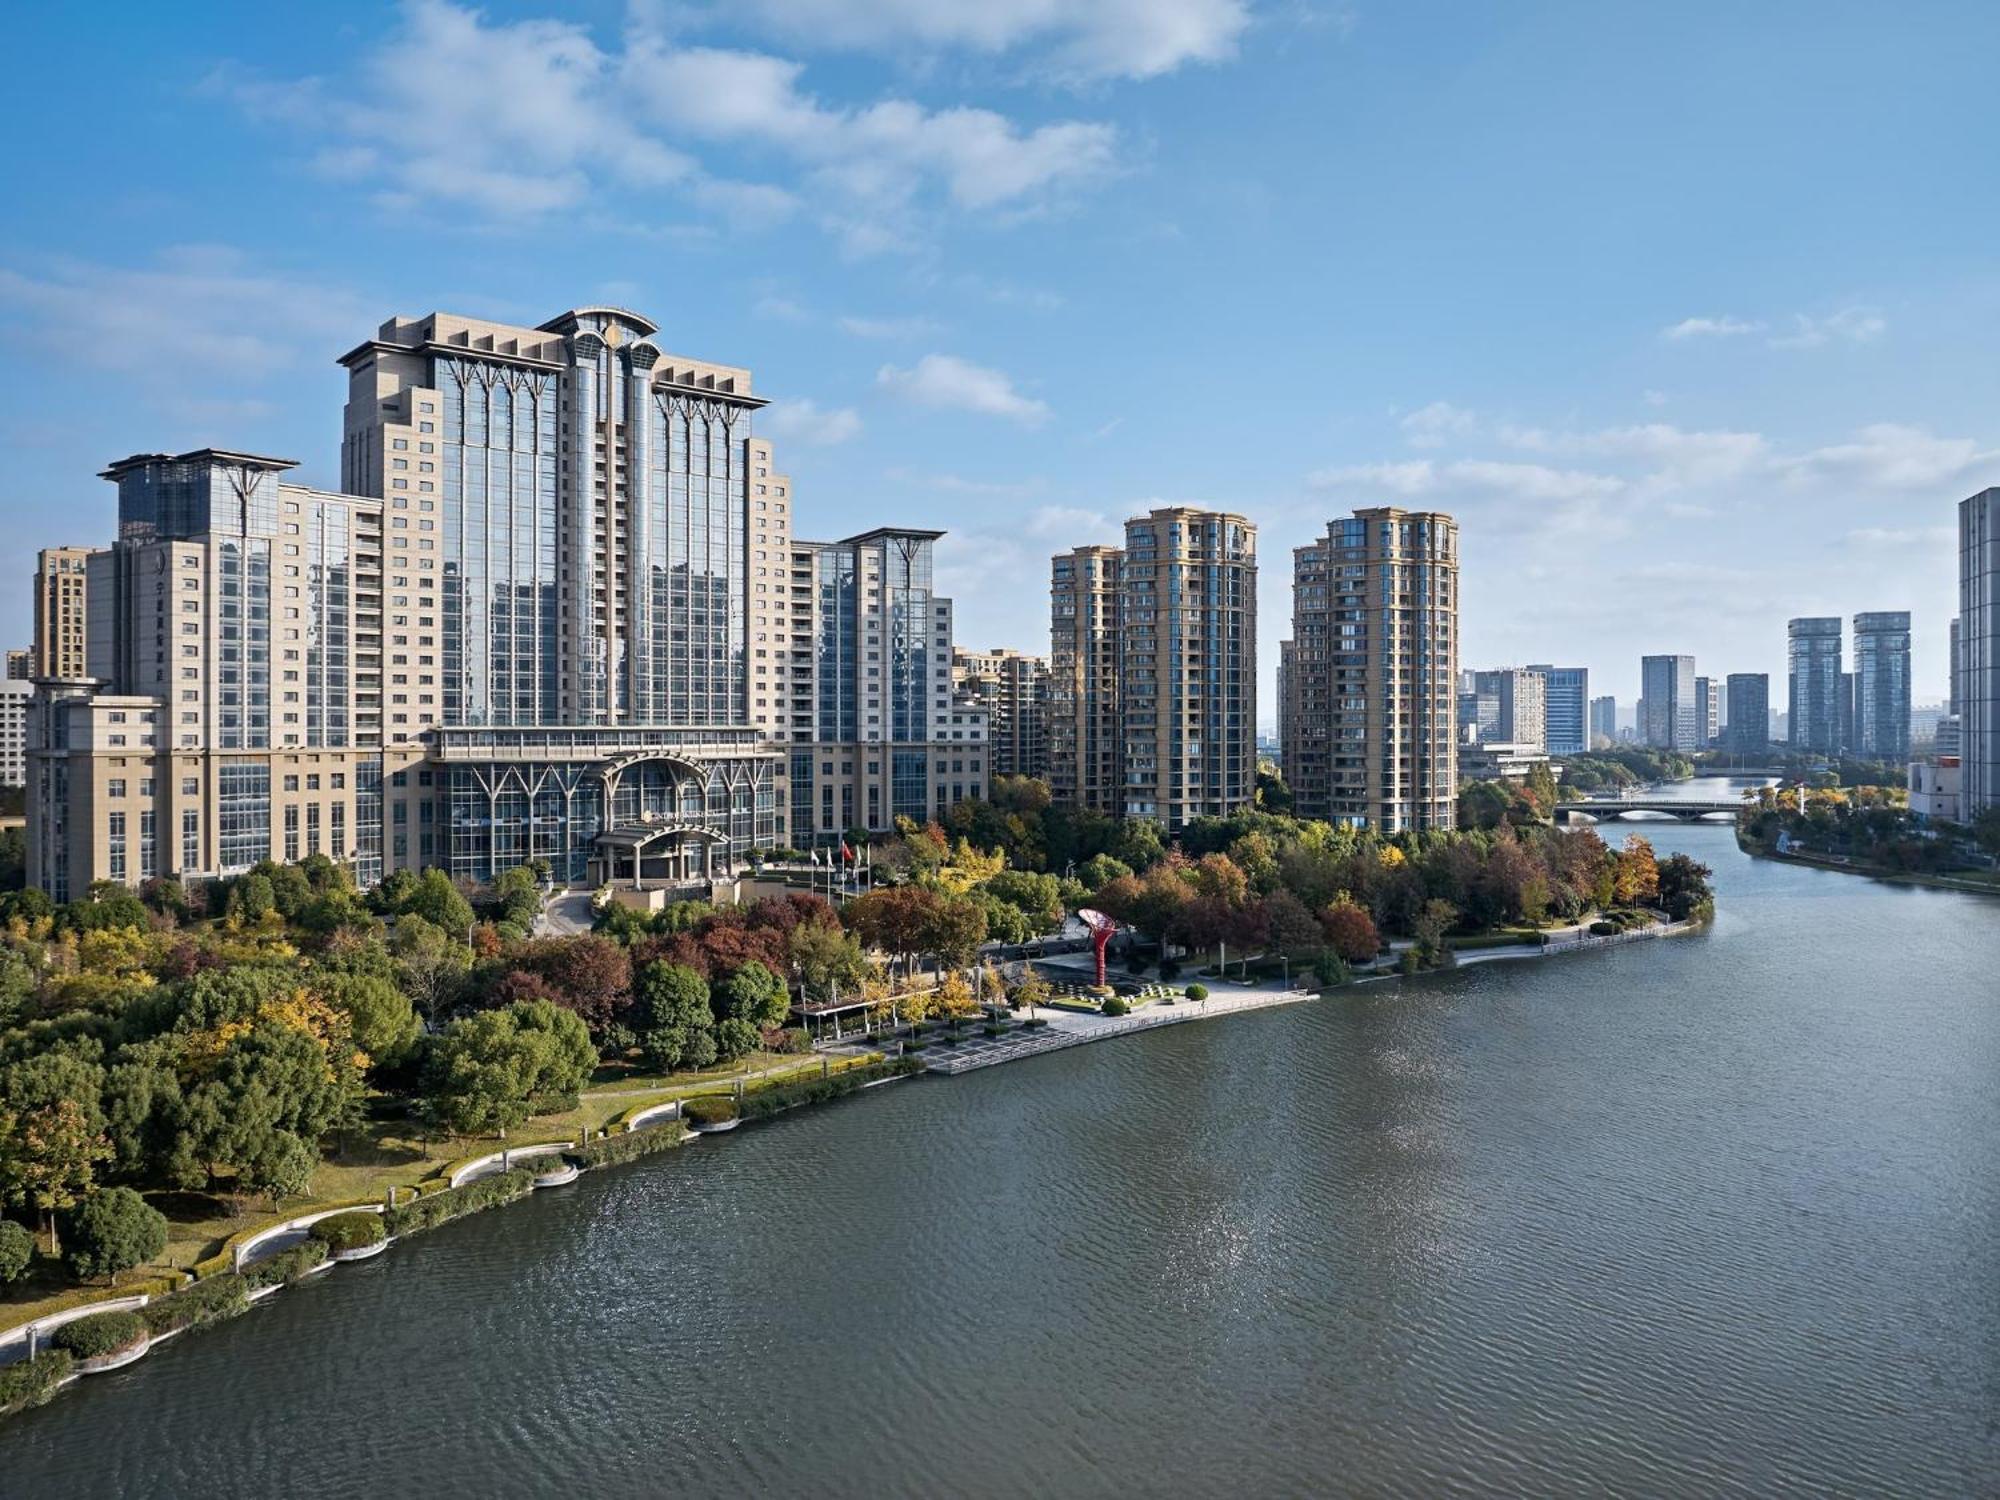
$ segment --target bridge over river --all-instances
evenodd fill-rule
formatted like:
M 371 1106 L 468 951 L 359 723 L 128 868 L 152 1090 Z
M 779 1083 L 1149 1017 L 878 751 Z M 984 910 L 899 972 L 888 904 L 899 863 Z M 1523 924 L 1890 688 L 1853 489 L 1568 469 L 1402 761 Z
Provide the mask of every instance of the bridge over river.
M 1554 813 L 1559 820 L 1572 821 L 1582 816 L 1597 821 L 1617 819 L 1632 813 L 1664 814 L 1688 822 L 1721 816 L 1735 817 L 1743 805 L 1741 801 L 1713 801 L 1641 796 L 1621 799 L 1585 799 L 1558 802 Z

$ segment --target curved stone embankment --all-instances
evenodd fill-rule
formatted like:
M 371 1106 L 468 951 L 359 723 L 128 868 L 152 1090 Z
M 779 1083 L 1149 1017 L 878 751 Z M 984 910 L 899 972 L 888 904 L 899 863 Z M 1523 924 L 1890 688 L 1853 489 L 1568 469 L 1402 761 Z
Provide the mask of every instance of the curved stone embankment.
M 387 1207 L 386 1201 L 370 1204 L 364 1203 L 318 1210 L 291 1219 L 257 1232 L 238 1243 L 234 1250 L 231 1269 L 239 1271 L 252 1264 L 303 1242 L 311 1225 L 319 1221 L 342 1213 L 359 1212 L 384 1213 Z
M 575 1142 L 564 1141 L 519 1146 L 505 1149 L 465 1162 L 453 1170 L 448 1180 L 449 1187 L 456 1188 L 486 1176 L 497 1175 L 522 1162 L 545 1156 L 556 1155 L 577 1149 Z
M 12 1363 L 46 1347 L 48 1335 L 61 1326 L 84 1317 L 106 1312 L 139 1310 L 149 1303 L 150 1294 L 142 1293 L 126 1297 L 105 1299 L 58 1311 L 5 1330 L 0 1330 L 0 1365 Z

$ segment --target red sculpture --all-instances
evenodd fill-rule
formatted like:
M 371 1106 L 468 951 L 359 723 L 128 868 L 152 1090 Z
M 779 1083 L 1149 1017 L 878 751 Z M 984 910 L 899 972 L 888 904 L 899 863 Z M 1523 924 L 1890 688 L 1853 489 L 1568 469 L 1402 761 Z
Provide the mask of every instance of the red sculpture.
M 1077 914 L 1090 930 L 1095 968 L 1095 984 L 1101 988 L 1107 984 L 1106 951 L 1109 943 L 1118 929 L 1118 924 L 1111 917 L 1092 909 L 1081 909 Z

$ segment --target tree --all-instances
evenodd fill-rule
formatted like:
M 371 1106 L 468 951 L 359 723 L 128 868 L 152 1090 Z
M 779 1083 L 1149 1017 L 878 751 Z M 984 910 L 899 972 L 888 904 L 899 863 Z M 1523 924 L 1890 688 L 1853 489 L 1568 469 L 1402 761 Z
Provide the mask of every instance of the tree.
M 1350 964 L 1370 960 L 1382 949 L 1378 928 L 1369 913 L 1353 901 L 1343 897 L 1329 906 L 1321 919 L 1328 941 L 1336 953 Z
M 436 1016 L 472 963 L 471 950 L 424 917 L 412 914 L 399 917 L 388 939 L 388 950 L 396 960 L 399 979 L 420 1010 L 427 1016 Z
M 1262 921 L 1270 947 L 1281 952 L 1289 952 L 1318 944 L 1322 936 L 1320 926 L 1306 907 L 1292 892 L 1281 888 L 1273 892 L 1262 901 Z
M 580 1017 L 543 999 L 461 1017 L 444 1030 L 432 1050 L 426 1080 L 426 1105 L 433 1119 L 455 1133 L 465 1135 L 494 1131 L 502 1136 L 536 1110 L 571 1109 L 594 1064 L 596 1054 Z
M 724 1062 L 737 1061 L 756 1049 L 761 1039 L 756 1027 L 742 1017 L 730 1016 L 718 1021 L 714 1030 L 714 1042 L 717 1057 Z
M 68 1217 L 66 1225 L 66 1262 L 73 1275 L 82 1280 L 104 1275 L 114 1282 L 118 1274 L 151 1261 L 164 1252 L 169 1237 L 166 1217 L 128 1187 L 112 1187 L 89 1194 Z
M 751 962 L 742 966 L 724 982 L 719 993 L 724 1017 L 746 1021 L 760 1032 L 781 1025 L 790 1013 L 790 997 L 783 982 L 761 963 Z
M 56 1214 L 72 1207 L 94 1184 L 96 1164 L 110 1155 L 101 1103 L 102 1069 L 65 1051 L 50 1051 L 23 1058 L 0 1072 L 0 1196 L 41 1213 L 51 1258 L 59 1254 Z
M 1445 952 L 1447 934 L 1458 919 L 1457 909 L 1449 902 L 1437 898 L 1427 902 L 1419 914 L 1413 932 L 1417 947 L 1425 958 L 1434 961 Z
M 319 981 L 326 998 L 347 1016 L 353 1041 L 376 1068 L 391 1068 L 408 1056 L 422 1030 L 410 997 L 390 979 L 378 974 L 328 974 Z
M 1637 833 L 1627 837 L 1617 859 L 1614 880 L 1614 898 L 1620 905 L 1643 905 L 1655 901 L 1659 894 L 1659 871 L 1651 843 Z
M 1694 916 L 1710 914 L 1714 908 L 1709 878 L 1713 872 L 1684 853 L 1677 853 L 1660 862 L 1657 871 L 1657 896 L 1661 907 L 1672 921 L 1682 921 Z
M 635 990 L 640 1044 L 648 1067 L 668 1073 L 684 1065 L 706 1066 L 715 1059 L 710 988 L 699 973 L 683 965 L 655 961 L 640 968 Z
M 319 1152 L 296 1135 L 283 1130 L 271 1132 L 264 1149 L 248 1166 L 247 1177 L 251 1186 L 269 1194 L 273 1212 L 278 1210 L 284 1197 L 304 1195 L 310 1191 L 314 1174 L 319 1162 Z
M 853 935 L 842 931 L 837 921 L 800 923 L 790 932 L 787 943 L 790 960 L 806 992 L 823 999 L 830 999 L 836 986 L 851 993 L 857 991 L 867 976 L 867 961 L 858 939 Z
M 473 924 L 474 914 L 470 905 L 442 869 L 434 866 L 423 871 L 402 908 L 403 913 L 421 917 L 458 941 Z
M 32 1233 L 22 1225 L 10 1220 L 0 1220 L 0 1288 L 5 1286 L 21 1277 L 32 1262 L 34 1254 L 34 1239 Z
M 988 879 L 980 889 L 997 901 L 1018 910 L 1027 921 L 1030 935 L 1051 931 L 1061 924 L 1064 914 L 1058 878 L 1054 875 L 1007 869 Z
M 1097 854 L 1082 863 L 1077 872 L 1078 877 L 1089 890 L 1096 891 L 1115 880 L 1133 875 L 1135 871 L 1130 866 L 1108 854 Z
M 540 992 L 582 1017 L 594 1037 L 602 1037 L 606 1029 L 621 1019 L 632 1003 L 632 967 L 629 952 L 611 939 L 593 933 L 577 936 L 537 940 L 517 945 L 510 959 L 515 972 L 531 976 L 541 982 Z

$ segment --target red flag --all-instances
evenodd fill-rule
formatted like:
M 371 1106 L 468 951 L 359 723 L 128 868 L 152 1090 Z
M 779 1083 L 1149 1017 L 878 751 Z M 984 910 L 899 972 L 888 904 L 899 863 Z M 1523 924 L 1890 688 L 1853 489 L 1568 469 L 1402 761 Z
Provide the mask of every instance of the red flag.
M 843 837 L 840 847 L 840 857 L 843 863 L 852 863 L 854 858 L 854 852 Z

